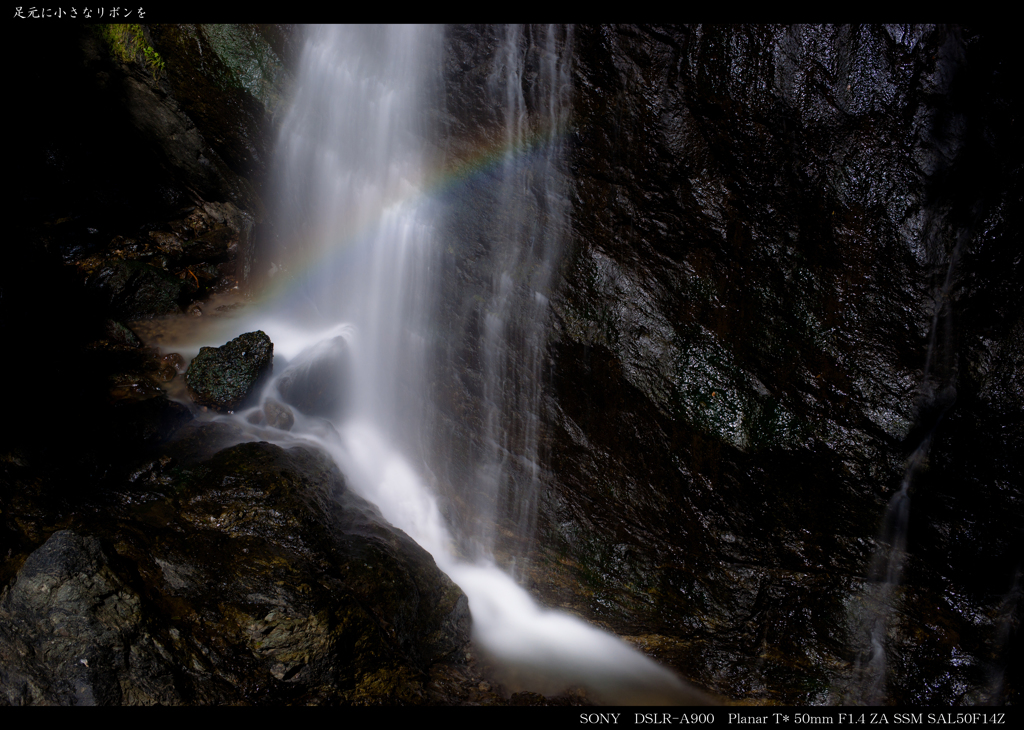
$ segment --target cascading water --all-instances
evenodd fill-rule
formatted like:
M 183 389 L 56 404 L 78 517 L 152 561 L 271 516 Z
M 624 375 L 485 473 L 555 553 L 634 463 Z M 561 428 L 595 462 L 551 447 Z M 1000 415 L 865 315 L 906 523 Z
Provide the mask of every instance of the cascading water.
M 493 558 L 495 525 L 501 520 L 512 526 L 524 549 L 533 532 L 540 481 L 539 432 L 543 354 L 546 341 L 548 300 L 566 231 L 567 205 L 556 168 L 562 155 L 561 141 L 569 106 L 567 96 L 571 81 L 568 53 L 560 53 L 556 29 L 549 26 L 538 34 L 537 45 L 524 43 L 524 29 L 518 25 L 502 28 L 502 40 L 487 89 L 494 104 L 503 110 L 502 151 L 496 173 L 498 191 L 493 217 L 500 223 L 485 230 L 492 252 L 490 289 L 483 298 L 481 317 L 483 325 L 479 348 L 482 353 L 484 419 L 483 449 L 475 470 L 478 532 L 469 536 L 478 557 Z M 523 84 L 527 47 L 536 51 L 537 76 L 529 86 L 529 101 Z M 534 126 L 528 111 L 531 107 L 542 121 Z M 571 48 L 571 29 L 560 45 Z
M 457 557 L 456 540 L 422 474 L 450 455 L 424 453 L 429 414 L 425 371 L 439 328 L 434 316 L 438 245 L 427 171 L 437 166 L 427 153 L 429 130 L 421 125 L 440 61 L 441 29 L 422 27 L 329 27 L 310 30 L 294 105 L 283 126 L 280 143 L 282 208 L 277 229 L 288 232 L 283 245 L 272 253 L 274 276 L 268 305 L 240 325 L 245 329 L 263 328 L 275 343 L 277 380 L 268 386 L 263 400 L 280 396 L 289 368 L 306 367 L 318 360 L 336 363 L 333 386 L 341 393 L 321 419 L 297 413 L 291 433 L 262 430 L 259 438 L 315 444 L 334 456 L 353 489 L 379 506 L 384 516 L 426 549 L 469 597 L 476 644 L 504 669 L 503 676 L 518 688 L 550 693 L 581 685 L 602 701 L 617 703 L 700 703 L 704 699 L 673 674 L 614 637 L 569 616 L 540 608 L 491 558 L 489 527 L 471 536 L 477 547 L 471 564 Z M 500 500 L 515 501 L 515 521 L 529 531 L 539 482 L 538 421 L 547 300 L 565 228 L 566 206 L 551 173 L 560 153 L 558 135 L 567 115 L 568 50 L 558 51 L 554 29 L 548 29 L 540 48 L 539 84 L 523 86 L 522 29 L 507 28 L 489 88 L 504 109 L 505 151 L 499 164 L 499 221 L 481 236 L 500 237 L 503 254 L 494 258 L 482 338 L 485 412 L 484 454 L 475 468 L 483 500 L 466 500 L 483 512 L 469 522 L 493 526 Z M 532 94 L 532 110 L 544 119 L 530 119 L 526 94 Z
M 352 356 L 348 411 L 390 433 L 399 434 L 402 424 L 417 420 L 406 410 L 416 403 L 404 393 L 419 392 L 429 308 L 428 283 L 432 251 L 429 206 L 421 199 L 422 175 L 430 167 L 423 151 L 419 107 L 426 73 L 438 52 L 436 31 L 409 27 L 361 28 L 330 26 L 311 31 L 303 58 L 303 71 L 295 102 L 283 125 L 279 154 L 282 168 L 280 226 L 291 234 L 277 255 L 288 270 L 277 279 L 287 290 L 276 301 L 274 314 L 288 322 L 288 330 L 330 329 L 344 322 Z
M 865 619 L 868 636 L 868 652 L 858 660 L 856 669 L 862 680 L 846 700 L 855 704 L 878 705 L 883 703 L 886 693 L 887 669 L 887 652 L 886 645 L 890 622 L 895 611 L 894 601 L 901 582 L 907 554 L 907 544 L 912 488 L 926 465 L 935 429 L 956 398 L 950 291 L 963 240 L 963 235 L 952 252 L 943 284 L 937 289 L 923 376 L 918 393 L 917 445 L 908 459 L 899 490 L 890 500 L 884 516 L 879 543 L 867 575 Z

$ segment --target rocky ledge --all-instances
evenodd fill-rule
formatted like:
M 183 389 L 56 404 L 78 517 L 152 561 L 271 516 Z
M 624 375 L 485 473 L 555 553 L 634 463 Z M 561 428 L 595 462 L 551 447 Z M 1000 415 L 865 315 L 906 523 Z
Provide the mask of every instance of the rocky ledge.
M 288 701 L 307 703 L 430 702 L 431 698 L 430 668 L 437 663 L 464 663 L 470 622 L 466 598 L 418 544 L 382 520 L 377 509 L 349 491 L 337 467 L 324 454 L 300 448 L 287 450 L 265 443 L 242 443 L 202 459 L 202 451 L 223 437 L 223 426 L 195 424 L 162 457 L 136 470 L 133 493 L 107 509 L 110 517 L 56 531 L 26 559 L 15 580 L 0 598 L 0 681 L 4 702 L 12 704 L 171 704 Z

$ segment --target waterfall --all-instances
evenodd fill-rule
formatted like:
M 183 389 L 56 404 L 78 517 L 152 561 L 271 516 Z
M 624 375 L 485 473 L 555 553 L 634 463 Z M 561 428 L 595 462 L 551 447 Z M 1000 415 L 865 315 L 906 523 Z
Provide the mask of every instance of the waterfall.
M 286 289 L 275 298 L 275 314 L 289 321 L 288 332 L 329 329 L 345 322 L 353 356 L 349 412 L 396 436 L 404 430 L 402 424 L 416 421 L 415 402 L 404 394 L 422 392 L 423 349 L 429 335 L 430 293 L 424 289 L 430 279 L 432 247 L 429 203 L 423 195 L 429 163 L 422 142 L 421 94 L 428 85 L 427 68 L 436 63 L 440 40 L 437 28 L 325 26 L 311 30 L 302 59 L 303 69 L 293 106 L 283 124 L 278 153 L 281 168 L 279 225 L 290 234 L 275 255 L 285 270 L 277 279 Z M 275 341 L 278 350 L 289 356 L 295 350 Z
M 496 223 L 482 231 L 492 252 L 489 288 L 481 297 L 479 318 L 483 324 L 478 347 L 481 353 L 483 389 L 483 449 L 474 468 L 476 531 L 466 536 L 475 555 L 493 559 L 496 525 L 502 520 L 519 538 L 519 558 L 524 556 L 534 529 L 541 468 L 539 438 L 544 349 L 546 344 L 548 303 L 567 228 L 568 206 L 557 169 L 562 157 L 562 133 L 566 126 L 569 105 L 571 29 L 559 40 L 554 26 L 547 26 L 528 41 L 521 25 L 501 28 L 501 41 L 486 91 L 494 105 L 502 110 L 499 160 L 493 175 L 497 189 L 492 215 Z M 523 88 L 528 55 L 531 51 L 536 59 L 536 78 Z
M 442 511 L 428 475 L 455 457 L 437 451 L 439 441 L 430 438 L 432 407 L 427 379 L 431 353 L 446 350 L 437 308 L 438 266 L 445 245 L 437 234 L 439 157 L 428 119 L 439 104 L 436 69 L 440 68 L 443 31 L 436 27 L 316 27 L 308 32 L 294 104 L 283 124 L 278 153 L 281 244 L 268 254 L 273 274 L 265 304 L 238 329 L 262 328 L 275 343 L 275 380 L 266 389 L 263 402 L 283 394 L 289 370 L 320 362 L 338 363 L 331 378 L 339 396 L 318 417 L 296 413 L 292 432 L 265 430 L 259 435 L 282 444 L 311 443 L 333 455 L 352 489 L 379 507 L 385 518 L 415 539 L 468 595 L 475 643 L 500 669 L 509 687 L 551 693 L 582 685 L 598 700 L 615 703 L 698 703 L 704 699 L 675 675 L 616 638 L 567 615 L 541 608 L 492 558 L 493 526 L 503 514 L 530 533 L 542 471 L 538 437 L 547 305 L 566 228 L 567 204 L 553 173 L 561 154 L 559 133 L 567 116 L 570 35 L 550 27 L 526 43 L 523 28 L 505 28 L 486 91 L 502 112 L 503 151 L 491 176 L 497 183 L 495 220 L 473 235 L 491 240 L 490 289 L 480 299 L 484 416 L 481 451 L 468 472 L 475 475 L 474 494 L 487 496 L 465 500 L 477 513 L 465 523 L 485 526 L 470 535 L 476 548 L 468 552 Z M 535 81 L 525 81 L 523 47 L 538 61 Z
M 943 283 L 937 288 L 933 301 L 933 314 L 922 379 L 918 390 L 916 426 L 910 438 L 916 445 L 907 461 L 899 489 L 889 501 L 884 516 L 877 547 L 867 574 L 864 617 L 868 638 L 868 652 L 857 660 L 856 668 L 860 681 L 852 694 L 846 698 L 851 703 L 880 706 L 886 698 L 887 664 L 887 638 L 907 555 L 907 545 L 912 489 L 920 474 L 927 466 L 928 455 L 936 428 L 956 398 L 951 302 L 950 296 L 963 242 L 967 237 L 965 232 L 959 238 L 951 254 Z

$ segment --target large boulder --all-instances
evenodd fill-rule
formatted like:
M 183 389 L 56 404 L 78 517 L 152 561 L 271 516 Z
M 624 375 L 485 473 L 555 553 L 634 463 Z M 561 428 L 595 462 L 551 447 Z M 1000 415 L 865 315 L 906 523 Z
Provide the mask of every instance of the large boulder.
M 190 396 L 197 404 L 223 412 L 230 412 L 243 407 L 258 394 L 258 388 L 271 371 L 273 359 L 273 345 L 268 336 L 261 331 L 242 334 L 219 348 L 203 347 L 189 366 L 185 376 Z
M 11 588 L 0 599 L 0 704 L 45 704 L 402 703 L 432 702 L 425 678 L 436 666 L 452 669 L 464 659 L 469 633 L 468 599 L 413 540 L 384 521 L 375 507 L 348 491 L 338 467 L 323 453 L 300 448 L 287 450 L 265 443 L 243 443 L 194 462 L 185 443 L 147 467 L 145 508 L 117 510 L 83 530 L 56 532 L 27 558 Z M 215 423 L 198 431 L 218 431 Z
M 173 666 L 160 659 L 161 646 L 142 632 L 141 598 L 115 571 L 97 539 L 68 530 L 56 532 L 27 559 L 11 589 L 0 599 L 0 699 L 11 705 L 46 704 L 72 705 L 173 703 L 180 700 L 173 688 Z
M 307 415 L 331 417 L 344 407 L 346 399 L 346 386 L 349 380 L 350 358 L 347 342 L 344 337 L 339 336 L 322 342 L 302 352 L 277 380 L 277 388 L 283 400 Z

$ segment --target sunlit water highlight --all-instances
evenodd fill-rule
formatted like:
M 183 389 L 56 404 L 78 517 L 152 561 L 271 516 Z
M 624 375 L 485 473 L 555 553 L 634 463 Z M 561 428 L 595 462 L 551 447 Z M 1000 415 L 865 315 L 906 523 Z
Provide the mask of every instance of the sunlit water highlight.
M 422 474 L 429 466 L 418 449 L 427 440 L 426 372 L 429 348 L 436 346 L 434 315 L 437 253 L 431 200 L 422 188 L 430 161 L 424 145 L 423 108 L 437 102 L 428 98 L 440 57 L 442 29 L 427 27 L 323 27 L 309 31 L 295 103 L 284 123 L 279 149 L 281 164 L 279 227 L 290 230 L 286 245 L 271 253 L 279 296 L 183 349 L 188 355 L 204 344 L 218 345 L 243 332 L 262 329 L 274 343 L 276 376 L 286 364 L 341 336 L 347 344 L 351 365 L 340 377 L 347 391 L 344 407 L 327 419 L 296 414 L 291 432 L 251 426 L 242 412 L 231 417 L 255 437 L 288 446 L 307 443 L 332 455 L 356 493 L 377 505 L 386 519 L 410 535 L 466 593 L 473 618 L 473 642 L 498 666 L 509 687 L 548 694 L 583 686 L 592 698 L 609 703 L 702 703 L 704 698 L 674 674 L 618 639 L 566 614 L 541 608 L 513 579 L 494 564 L 487 549 L 476 551 L 472 563 L 459 558 L 451 530 Z M 505 456 L 513 452 L 528 461 L 540 461 L 535 446 L 539 404 L 539 365 L 532 361 L 516 369 L 527 382 L 509 383 L 514 349 L 508 346 L 510 310 L 524 303 L 511 294 L 510 270 L 527 267 L 538 272 L 530 282 L 526 320 L 540 324 L 518 335 L 528 341 L 518 352 L 536 360 L 542 353 L 548 289 L 560 250 L 561 228 L 551 226 L 516 243 L 526 248 L 497 263 L 491 318 L 484 335 L 487 417 L 485 440 L 493 445 L 494 462 L 478 467 L 481 478 L 499 482 Z M 515 58 L 522 39 L 519 29 L 507 29 L 492 85 L 507 96 L 508 149 L 523 149 L 528 131 L 520 60 Z M 513 444 L 502 425 L 514 409 L 529 409 L 526 432 Z M 566 110 L 553 102 L 546 105 L 550 130 L 564 127 Z M 549 216 L 565 215 L 554 192 L 543 192 L 542 201 Z M 531 515 L 538 485 L 535 473 L 522 496 Z M 522 185 L 510 156 L 504 157 L 506 181 Z M 279 398 L 276 381 L 269 382 L 262 397 Z M 556 57 L 550 73 L 566 74 Z M 530 175 L 546 174 L 544 165 L 532 168 Z

